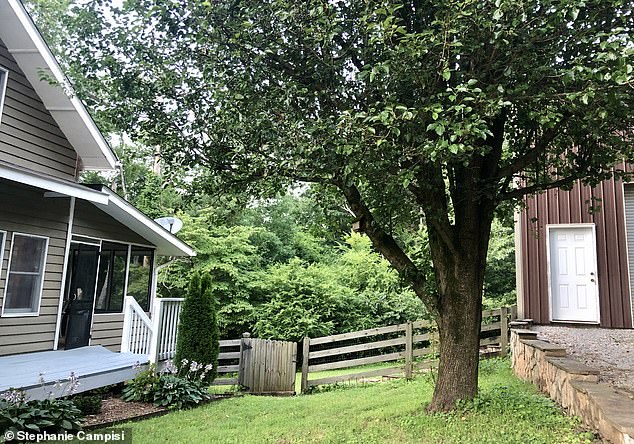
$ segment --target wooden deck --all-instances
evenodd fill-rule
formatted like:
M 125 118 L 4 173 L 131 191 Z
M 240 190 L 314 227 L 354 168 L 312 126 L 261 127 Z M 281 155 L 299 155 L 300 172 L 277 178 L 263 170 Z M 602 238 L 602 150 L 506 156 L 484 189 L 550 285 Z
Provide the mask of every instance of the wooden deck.
M 69 390 L 69 378 L 72 372 L 78 379 L 79 384 L 74 393 L 81 392 L 125 381 L 133 378 L 137 372 L 145 368 L 148 361 L 148 355 L 129 353 L 116 353 L 99 346 L 91 346 L 68 350 L 49 351 L 0 357 L 0 393 L 10 388 L 19 388 L 25 390 L 31 399 L 43 399 L 50 396 L 59 397 L 67 395 Z

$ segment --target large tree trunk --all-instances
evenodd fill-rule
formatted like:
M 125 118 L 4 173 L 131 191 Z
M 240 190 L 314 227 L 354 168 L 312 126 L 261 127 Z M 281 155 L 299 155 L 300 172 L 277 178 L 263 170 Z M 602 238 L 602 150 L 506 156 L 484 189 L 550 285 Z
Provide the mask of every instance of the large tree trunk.
M 440 343 L 440 361 L 438 371 L 438 376 L 432 401 L 428 409 L 434 411 L 446 411 L 453 408 L 458 399 L 472 399 L 477 393 L 479 353 L 479 339 L 481 319 L 482 299 L 482 284 L 481 271 L 476 269 L 476 265 L 459 259 L 455 265 L 454 279 L 447 284 L 440 298 L 442 302 L 437 320 Z
M 487 253 L 493 216 L 493 207 L 490 202 L 473 200 L 464 200 L 465 204 L 457 211 L 457 220 L 453 232 L 455 241 L 450 249 L 433 227 L 429 227 L 431 250 L 439 295 L 436 321 L 438 328 L 440 343 L 440 359 L 435 390 L 429 411 L 446 411 L 454 408 L 457 400 L 473 398 L 477 394 L 479 357 L 479 339 L 481 324 L 482 296 Z
M 425 214 L 438 294 L 429 294 L 426 289 L 426 278 L 392 237 L 374 219 L 371 212 L 364 202 L 357 188 L 353 186 L 341 186 L 351 208 L 359 219 L 361 228 L 370 238 L 375 246 L 398 271 L 401 277 L 410 284 L 435 318 L 439 329 L 440 343 L 440 364 L 434 395 L 429 409 L 433 411 L 446 411 L 454 408 L 456 400 L 473 398 L 477 393 L 479 354 L 479 340 L 483 286 L 487 252 L 494 207 L 493 201 L 480 195 L 479 182 L 473 178 L 478 175 L 468 174 L 456 189 L 459 205 L 454 205 L 455 224 L 451 224 L 443 205 L 437 205 L 444 217 L 435 217 Z

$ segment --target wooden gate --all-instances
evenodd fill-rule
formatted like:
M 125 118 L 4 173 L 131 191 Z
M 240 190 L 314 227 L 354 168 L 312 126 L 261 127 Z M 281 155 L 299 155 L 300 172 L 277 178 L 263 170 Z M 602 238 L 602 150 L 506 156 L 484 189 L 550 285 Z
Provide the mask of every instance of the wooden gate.
M 245 388 L 251 394 L 295 395 L 296 364 L 297 360 L 297 343 L 249 338 L 242 338 L 239 378 L 239 384 Z

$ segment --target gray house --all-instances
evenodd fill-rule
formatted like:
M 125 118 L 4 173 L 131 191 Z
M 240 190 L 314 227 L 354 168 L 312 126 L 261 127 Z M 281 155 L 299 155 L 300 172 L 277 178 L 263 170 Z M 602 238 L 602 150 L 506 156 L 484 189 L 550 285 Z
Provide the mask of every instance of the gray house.
M 12 387 L 24 387 L 35 397 L 47 396 L 50 391 L 64 391 L 54 382 L 68 378 L 71 372 L 80 379 L 80 391 L 122 381 L 132 376 L 139 364 L 170 358 L 173 353 L 181 299 L 156 299 L 157 257 L 195 256 L 192 249 L 106 187 L 80 185 L 77 179 L 83 170 L 113 170 L 117 160 L 80 100 L 73 94 L 58 64 L 19 0 L 0 0 L 0 392 Z M 41 80 L 42 70 L 56 79 L 56 84 Z

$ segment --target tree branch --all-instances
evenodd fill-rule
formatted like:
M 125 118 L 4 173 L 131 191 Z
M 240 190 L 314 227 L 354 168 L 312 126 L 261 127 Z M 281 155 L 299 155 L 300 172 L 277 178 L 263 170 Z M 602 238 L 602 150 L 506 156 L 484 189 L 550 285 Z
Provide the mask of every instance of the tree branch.
M 347 185 L 340 181 L 337 186 L 343 193 L 351 209 L 355 215 L 360 221 L 360 228 L 370 239 L 375 247 L 390 263 L 398 272 L 401 277 L 412 285 L 412 287 L 417 295 L 435 316 L 438 312 L 439 302 L 437 297 L 428 293 L 425 288 L 426 284 L 426 278 L 424 274 L 411 260 L 392 236 L 385 231 L 375 220 L 372 213 L 363 200 L 359 191 L 355 185 Z
M 514 189 L 508 192 L 504 193 L 500 195 L 500 201 L 508 200 L 522 197 L 526 195 L 554 188 L 558 188 L 563 186 L 568 185 L 579 179 L 584 176 L 569 176 L 551 182 L 545 183 L 536 184 L 529 186 L 521 188 Z
M 545 154 L 549 145 L 561 131 L 564 118 L 558 125 L 545 131 L 539 142 L 535 144 L 533 148 L 527 151 L 524 155 L 519 157 L 510 163 L 498 169 L 496 179 L 502 179 L 513 175 L 523 170 L 538 159 L 540 155 Z

